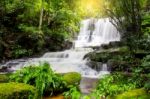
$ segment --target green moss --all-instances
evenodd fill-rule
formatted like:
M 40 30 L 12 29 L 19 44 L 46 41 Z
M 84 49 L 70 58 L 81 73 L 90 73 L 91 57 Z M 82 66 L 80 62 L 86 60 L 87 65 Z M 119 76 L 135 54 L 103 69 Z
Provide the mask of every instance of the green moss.
M 21 83 L 16 83 L 12 82 L 10 83 L 0 83 L 0 99 L 37 99 L 37 94 L 36 90 L 33 86 Z
M 106 62 L 111 59 L 115 59 L 118 60 L 119 58 L 119 61 L 121 57 L 122 58 L 124 56 L 128 56 L 130 53 L 129 49 L 127 48 L 129 47 L 123 46 L 125 47 L 121 47 L 116 49 L 111 49 L 100 52 L 94 52 L 88 53 L 85 57 L 85 58 L 89 58 L 91 61 L 102 62 Z
M 9 76 L 5 74 L 0 74 L 0 83 L 8 82 L 9 80 Z
M 119 52 L 129 52 L 129 48 L 126 46 L 121 47 L 119 48 Z
M 150 95 L 146 93 L 147 92 L 143 89 L 134 89 L 136 90 L 132 90 L 128 91 L 116 96 L 114 99 L 150 99 L 147 97 L 150 97 Z
M 69 72 L 71 73 L 64 74 L 63 79 L 68 85 L 78 85 L 79 84 L 81 79 L 81 75 L 79 73 L 75 72 Z
M 93 52 L 95 53 L 90 53 L 85 56 L 85 58 L 89 58 L 91 61 L 102 62 L 106 62 L 113 56 L 110 56 L 109 52 L 103 52 L 97 53 Z

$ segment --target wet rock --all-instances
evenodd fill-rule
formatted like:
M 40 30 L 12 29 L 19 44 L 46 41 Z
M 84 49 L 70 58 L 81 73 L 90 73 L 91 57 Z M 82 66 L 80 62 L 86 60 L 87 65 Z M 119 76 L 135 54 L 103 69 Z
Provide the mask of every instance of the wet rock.
M 86 94 L 87 94 L 91 93 L 94 88 L 96 87 L 98 80 L 99 79 L 89 78 L 82 78 L 80 83 L 80 87 L 81 93 Z
M 104 49 L 114 48 L 122 46 L 122 42 L 118 41 L 113 41 L 115 42 L 111 42 L 108 44 L 103 44 L 100 46 Z
M 0 72 L 7 72 L 8 71 L 8 67 L 4 66 L 2 68 L 1 66 Z
M 134 54 L 136 58 L 138 58 L 143 59 L 145 56 L 150 54 L 150 52 L 140 51 L 136 52 L 134 53 L 136 54 Z
M 10 69 L 12 67 L 10 66 L 2 66 L 0 69 L 0 73 L 10 73 L 14 71 Z
M 97 71 L 100 71 L 102 68 L 103 63 L 101 62 L 90 61 L 85 64 L 87 65 L 93 69 Z
M 63 45 L 64 49 L 70 49 L 73 45 L 74 44 L 70 41 L 65 41 L 64 46 Z

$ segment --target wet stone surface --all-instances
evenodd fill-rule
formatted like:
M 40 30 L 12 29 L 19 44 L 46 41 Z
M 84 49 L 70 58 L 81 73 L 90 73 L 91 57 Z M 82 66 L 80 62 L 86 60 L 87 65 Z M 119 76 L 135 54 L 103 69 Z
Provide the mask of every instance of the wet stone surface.
M 91 93 L 94 88 L 95 88 L 98 81 L 98 79 L 96 78 L 82 78 L 81 82 L 80 83 L 80 87 L 82 94 L 87 94 Z

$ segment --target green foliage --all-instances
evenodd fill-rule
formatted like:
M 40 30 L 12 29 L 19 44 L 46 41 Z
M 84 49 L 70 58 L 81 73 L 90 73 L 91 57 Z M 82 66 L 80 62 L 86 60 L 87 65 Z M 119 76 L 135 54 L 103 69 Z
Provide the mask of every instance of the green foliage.
M 150 95 L 150 81 L 149 81 L 145 83 L 144 87 L 148 92 Z
M 143 19 L 141 20 L 143 20 L 142 23 L 142 31 L 143 31 L 145 36 L 149 36 L 150 34 L 150 12 L 145 12 L 144 15 Z
M 63 79 L 67 84 L 67 86 L 72 85 L 79 85 L 80 83 L 81 78 L 81 74 L 74 72 L 69 72 L 71 73 L 64 74 Z
M 71 73 L 67 73 L 63 75 L 63 79 L 66 84 L 67 91 L 66 91 L 63 93 L 66 99 L 70 98 L 73 99 L 80 99 L 81 98 L 81 94 L 79 88 L 79 86 L 81 78 L 81 74 L 80 74 L 76 72 L 69 72 Z
M 120 33 L 124 33 L 122 35 L 123 41 L 124 39 L 127 45 L 130 49 L 132 51 L 139 49 L 137 48 L 144 50 L 149 50 L 149 40 L 150 26 L 149 21 L 150 23 L 149 11 L 147 9 L 149 5 L 149 0 L 118 0 L 105 0 L 107 1 L 106 5 L 108 6 L 106 10 L 107 14 L 111 19 L 112 17 L 112 23 L 114 23 L 114 24 L 120 32 Z M 144 35 L 144 39 L 143 37 Z
M 135 69 L 137 73 L 139 73 L 148 74 L 150 71 L 150 55 L 148 55 L 141 60 L 141 62 L 142 62 L 140 67 L 139 65 L 139 67 Z
M 15 58 L 19 58 L 25 56 L 29 56 L 33 54 L 32 50 L 29 50 L 21 48 L 21 46 L 15 46 L 14 48 L 13 46 L 12 56 Z
M 37 99 L 37 95 L 36 88 L 30 85 L 25 84 L 21 83 L 16 83 L 10 82 L 12 83 L 0 83 L 0 99 Z
M 150 69 L 150 55 L 148 55 L 144 58 L 143 58 L 141 66 L 138 70 L 140 71 L 138 72 L 145 74 L 147 76 L 145 82 L 144 88 L 149 92 L 150 90 L 150 73 L 149 75 Z
M 146 68 L 144 69 L 149 70 L 150 68 L 150 55 L 148 55 L 143 59 L 142 64 L 143 68 Z
M 32 55 L 39 52 L 40 51 L 45 51 L 42 49 L 48 49 L 54 51 L 59 50 L 63 50 L 64 46 L 65 39 L 72 39 L 75 34 L 79 29 L 79 25 L 80 17 L 77 13 L 79 12 L 75 10 L 74 9 L 74 8 L 70 6 L 70 1 L 66 0 L 14 0 L 7 0 L 3 1 L 4 0 L 0 1 L 0 25 L 0 54 L 1 58 L 16 58 L 25 56 Z M 43 9 L 43 14 L 41 17 L 41 9 Z M 40 18 L 42 22 L 41 26 L 40 25 Z M 72 5 L 76 4 L 75 3 L 74 1 Z M 41 28 L 39 29 L 40 26 Z
M 15 73 L 10 77 L 11 81 L 20 82 L 32 85 L 36 87 L 38 91 L 39 95 L 39 97 L 42 97 L 42 95 L 53 95 L 53 94 L 58 92 L 59 90 L 61 93 L 62 88 L 63 90 L 64 84 L 60 76 L 54 73 L 50 67 L 51 66 L 47 63 L 43 63 L 38 66 L 33 65 L 26 67 L 25 66 L 22 70 L 18 71 Z
M 81 74 L 80 74 L 76 72 L 69 72 L 71 73 L 67 73 L 63 75 L 63 80 L 66 84 L 66 89 L 68 90 L 63 93 L 66 99 L 70 98 L 73 99 L 80 99 L 81 98 L 81 94 L 79 90 L 79 86 L 81 78 Z
M 134 79 L 131 77 L 125 76 L 121 74 L 111 74 L 113 75 L 108 75 L 102 79 L 101 78 L 96 88 L 93 92 L 92 95 L 97 98 L 99 97 L 103 97 L 114 96 L 121 93 L 135 88 L 139 86 L 136 84 L 140 82 L 137 81 L 140 79 Z
M 70 98 L 73 99 L 80 99 L 81 98 L 81 94 L 77 87 L 72 86 L 69 91 L 63 93 L 66 99 Z
M 135 39 L 135 40 L 133 40 L 133 44 L 132 45 L 133 45 L 134 50 L 144 50 L 144 51 L 149 51 L 150 48 L 150 40 L 149 40 L 149 37 L 144 37 L 140 39 Z M 133 45 L 134 44 L 134 45 Z
M 119 0 L 107 0 L 108 4 L 106 5 L 108 5 L 108 9 L 106 9 L 107 14 L 111 17 L 114 22 L 116 22 L 116 26 L 120 32 L 124 33 L 124 31 L 128 31 L 129 35 L 134 35 L 138 37 L 140 37 L 141 29 L 141 25 L 142 11 L 146 5 L 146 1 L 148 0 L 134 0 L 136 1 L 130 0 L 125 0 L 127 1 L 122 0 L 118 1 Z

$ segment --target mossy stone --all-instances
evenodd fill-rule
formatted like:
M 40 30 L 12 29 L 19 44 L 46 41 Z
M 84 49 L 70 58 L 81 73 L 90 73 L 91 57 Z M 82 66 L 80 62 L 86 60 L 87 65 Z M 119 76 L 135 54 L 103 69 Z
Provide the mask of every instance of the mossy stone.
M 0 83 L 8 82 L 9 80 L 9 76 L 5 74 L 0 74 Z
M 146 91 L 145 90 L 141 88 L 142 89 L 136 89 L 125 92 L 116 96 L 114 99 L 149 99 L 150 94 L 146 93 Z
M 34 86 L 33 88 L 33 86 L 22 83 L 16 83 L 13 82 L 9 83 L 0 83 L 0 99 L 38 99 L 37 96 L 37 92 L 35 88 Z
M 81 74 L 80 74 L 76 72 L 72 72 L 64 74 L 63 79 L 67 84 L 68 85 L 79 85 L 81 80 Z

